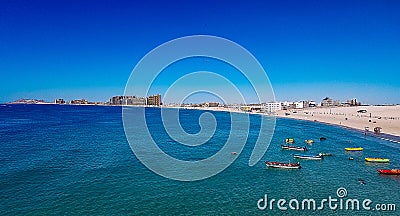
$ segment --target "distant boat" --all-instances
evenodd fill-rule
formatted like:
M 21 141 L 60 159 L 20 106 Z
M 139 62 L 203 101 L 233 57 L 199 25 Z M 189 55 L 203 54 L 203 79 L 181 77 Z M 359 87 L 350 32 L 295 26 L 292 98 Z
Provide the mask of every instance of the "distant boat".
M 294 143 L 295 142 L 294 138 L 286 138 L 285 141 L 287 143 Z
M 287 150 L 303 151 L 307 151 L 308 149 L 305 147 L 290 146 L 288 145 L 281 145 L 281 148 Z
M 323 141 L 327 139 L 328 138 L 322 137 L 320 137 L 320 141 Z
M 239 153 L 235 152 L 231 152 L 232 155 L 237 155 Z
M 324 156 L 332 156 L 332 154 L 331 153 L 321 152 L 317 155 Z
M 345 148 L 345 151 L 363 151 L 363 148 L 361 147 L 356 147 L 352 148 Z
M 400 169 L 378 169 L 378 173 L 388 175 L 400 175 Z
M 382 163 L 389 163 L 390 160 L 387 158 L 365 158 L 365 161 L 369 162 Z
M 296 163 L 292 163 L 288 162 L 290 163 L 276 162 L 269 162 L 265 161 L 266 166 L 269 167 L 274 168 L 291 169 L 300 169 L 301 167 L 299 162 Z
M 310 145 L 314 143 L 314 141 L 310 139 L 305 140 L 305 143 L 310 144 Z
M 315 160 L 319 160 L 323 159 L 323 156 L 317 155 L 316 156 L 312 155 L 299 154 L 295 154 L 294 157 L 294 158 L 301 159 Z

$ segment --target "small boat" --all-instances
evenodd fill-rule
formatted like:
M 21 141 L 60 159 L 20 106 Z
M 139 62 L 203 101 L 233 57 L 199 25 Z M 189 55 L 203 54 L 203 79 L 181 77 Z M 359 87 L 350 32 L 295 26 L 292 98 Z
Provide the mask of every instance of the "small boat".
M 400 169 L 378 169 L 378 173 L 388 175 L 400 175 Z
M 353 157 L 349 157 L 349 160 L 354 160 L 354 158 Z
M 269 167 L 274 168 L 291 169 L 300 169 L 301 167 L 299 162 L 296 163 L 292 163 L 288 162 L 290 163 L 276 162 L 269 162 L 265 161 L 266 166 Z
M 305 147 L 290 146 L 288 145 L 281 145 L 281 148 L 287 150 L 303 151 L 307 151 L 308 149 Z
M 305 139 L 305 143 L 310 144 L 310 145 L 314 143 L 314 141 L 310 139 L 306 140 Z
M 287 143 L 294 143 L 295 142 L 294 138 L 286 138 L 285 141 Z
M 324 156 L 332 156 L 332 154 L 331 153 L 321 152 L 317 155 Z
M 320 141 L 323 141 L 327 139 L 328 138 L 322 137 L 320 137 Z
M 231 152 L 232 155 L 237 155 L 239 153 L 235 152 Z
M 345 148 L 345 151 L 363 151 L 363 148 L 361 147 L 356 147 L 352 148 Z
M 316 156 L 312 155 L 299 154 L 295 154 L 294 157 L 294 158 L 301 159 L 315 160 L 319 160 L 323 159 L 323 156 L 317 155 Z
M 382 163 L 389 163 L 390 160 L 387 158 L 365 158 L 365 161 L 369 162 Z
M 363 179 L 359 179 L 357 180 L 361 183 L 359 184 L 365 185 L 366 184 L 364 180 Z

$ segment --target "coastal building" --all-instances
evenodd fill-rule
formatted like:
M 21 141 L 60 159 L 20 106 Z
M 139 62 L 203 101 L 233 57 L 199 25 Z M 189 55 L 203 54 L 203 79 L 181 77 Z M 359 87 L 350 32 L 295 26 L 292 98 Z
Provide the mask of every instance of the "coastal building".
M 282 106 L 280 102 L 270 102 L 262 104 L 262 111 L 268 113 L 275 113 L 277 111 L 282 110 Z
M 359 103 L 355 97 L 354 99 L 348 100 L 346 102 L 347 105 L 352 106 L 360 106 L 361 105 L 360 101 Z
M 55 100 L 55 104 L 65 104 L 65 100 L 61 98 Z
M 321 106 L 325 107 L 329 107 L 333 105 L 333 102 L 331 98 L 328 97 L 324 98 L 321 102 Z
M 71 100 L 70 103 L 71 104 L 79 105 L 84 104 L 88 104 L 88 101 L 85 99 L 78 99 L 76 100 Z
M 157 106 L 161 106 L 162 104 L 161 99 L 161 95 L 159 94 L 155 94 L 157 95 L 154 95 L 147 97 L 147 105 Z
M 202 103 L 201 106 L 204 107 L 218 107 L 219 105 L 219 103 L 217 102 L 204 102 L 206 103 Z
M 142 106 L 146 105 L 146 99 L 142 97 L 130 96 L 115 96 L 110 99 L 110 104 L 113 105 L 135 105 Z
M 298 102 L 294 102 L 293 105 L 294 103 L 294 108 L 297 109 L 303 109 L 304 107 L 304 105 L 302 101 Z
M 317 105 L 315 101 L 310 101 L 309 103 L 309 107 L 316 107 Z

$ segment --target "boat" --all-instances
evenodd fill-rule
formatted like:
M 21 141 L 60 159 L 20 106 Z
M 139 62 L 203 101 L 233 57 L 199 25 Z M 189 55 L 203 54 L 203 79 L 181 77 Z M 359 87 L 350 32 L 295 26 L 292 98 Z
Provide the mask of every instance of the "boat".
M 323 141 L 327 139 L 328 138 L 322 137 L 320 137 L 320 141 Z
M 355 147 L 351 148 L 345 148 L 345 151 L 363 151 L 363 148 L 361 147 Z
M 281 148 L 287 150 L 303 151 L 307 151 L 308 149 L 305 147 L 290 146 L 288 145 L 281 145 Z
M 239 153 L 235 152 L 231 152 L 232 155 L 237 155 Z
M 291 169 L 300 169 L 301 167 L 299 162 L 296 163 L 292 163 L 288 162 L 290 163 L 276 162 L 269 162 L 265 161 L 266 166 L 269 167 L 274 168 Z
M 354 158 L 353 157 L 349 157 L 349 160 L 354 160 Z
M 321 152 L 317 155 L 324 156 L 332 156 L 332 154 L 330 153 L 325 152 Z
M 294 143 L 294 141 L 295 143 L 294 138 L 286 138 L 285 141 L 287 143 Z
M 294 158 L 301 159 L 315 160 L 319 160 L 323 159 L 323 156 L 317 155 L 316 156 L 314 155 L 297 154 L 296 154 L 295 153 Z
M 365 161 L 369 162 L 382 163 L 389 163 L 390 160 L 387 158 L 365 158 Z
M 309 139 L 304 141 L 306 142 L 305 143 L 309 144 L 313 144 L 315 142 L 313 140 Z
M 400 169 L 378 169 L 378 173 L 388 175 L 400 175 Z

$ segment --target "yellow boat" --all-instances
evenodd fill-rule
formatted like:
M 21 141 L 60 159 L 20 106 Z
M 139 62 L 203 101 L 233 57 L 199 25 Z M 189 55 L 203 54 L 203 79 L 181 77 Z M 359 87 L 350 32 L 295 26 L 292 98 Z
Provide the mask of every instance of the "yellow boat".
M 387 158 L 365 158 L 365 161 L 369 162 L 382 163 L 389 163 L 390 160 Z
M 294 138 L 286 138 L 285 141 L 287 143 L 294 143 L 294 141 L 295 143 Z
M 353 148 L 345 148 L 345 151 L 361 151 L 364 149 L 361 147 L 357 147 Z
M 313 144 L 315 142 L 313 140 L 309 139 L 304 141 L 306 142 L 305 143 L 309 144 Z

